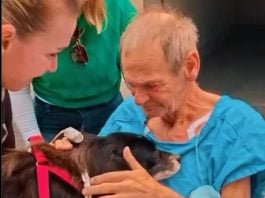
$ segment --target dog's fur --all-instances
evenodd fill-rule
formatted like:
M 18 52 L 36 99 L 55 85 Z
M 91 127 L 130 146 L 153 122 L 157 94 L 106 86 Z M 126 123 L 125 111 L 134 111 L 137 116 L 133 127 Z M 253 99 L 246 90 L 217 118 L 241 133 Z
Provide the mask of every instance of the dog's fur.
M 49 162 L 65 169 L 69 171 L 78 185 L 79 190 L 74 188 L 50 172 L 50 188 L 51 198 L 61 197 L 68 198 L 82 198 L 83 196 L 80 192 L 83 186 L 81 178 L 81 173 L 83 173 L 86 169 L 91 177 L 110 171 L 125 170 L 130 169 L 123 157 L 123 150 L 125 146 L 129 146 L 134 156 L 137 160 L 151 175 L 155 176 L 160 174 L 176 172 L 179 167 L 176 157 L 167 153 L 157 150 L 152 142 L 143 137 L 128 133 L 115 133 L 105 137 L 99 137 L 88 134 L 84 134 L 85 137 L 82 143 L 74 145 L 74 148 L 68 151 L 57 150 L 52 146 L 46 143 L 39 144 L 36 147 L 44 153 Z M 2 157 L 2 189 L 3 197 L 12 198 L 38 198 L 37 192 L 35 159 L 32 153 L 24 151 L 13 150 L 3 156 Z

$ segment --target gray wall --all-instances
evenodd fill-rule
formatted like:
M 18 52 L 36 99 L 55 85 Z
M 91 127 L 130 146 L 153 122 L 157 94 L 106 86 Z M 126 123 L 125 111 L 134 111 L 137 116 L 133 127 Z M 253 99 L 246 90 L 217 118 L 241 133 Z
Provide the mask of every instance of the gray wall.
M 235 23 L 235 19 L 236 17 L 234 11 L 234 0 L 174 0 L 164 0 L 165 4 L 181 9 L 193 19 L 199 29 L 200 39 L 199 47 L 202 58 L 206 56 L 221 43 L 226 37 Z M 160 3 L 160 0 L 144 0 L 144 7 L 153 3 Z
M 190 16 L 191 16 L 198 27 L 200 36 L 200 40 L 199 47 L 202 57 L 206 57 L 209 53 L 218 47 L 226 38 L 230 33 L 233 28 L 238 25 L 265 25 L 265 0 L 164 0 L 165 3 L 176 8 L 180 8 L 186 12 Z M 144 7 L 154 3 L 160 4 L 161 0 L 144 0 Z
M 249 25 L 265 25 L 265 0 L 237 0 L 237 5 L 235 11 L 236 9 L 237 17 L 237 22 L 238 24 Z

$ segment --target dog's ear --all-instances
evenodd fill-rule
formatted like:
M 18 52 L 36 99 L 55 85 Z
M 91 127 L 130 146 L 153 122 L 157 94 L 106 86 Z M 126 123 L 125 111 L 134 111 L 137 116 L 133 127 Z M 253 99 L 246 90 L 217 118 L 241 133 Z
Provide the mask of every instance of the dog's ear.
M 76 175 L 80 174 L 79 168 L 72 157 L 72 153 L 74 152 L 74 149 L 68 150 L 61 150 L 57 149 L 49 144 L 45 143 L 43 143 L 35 146 L 37 150 L 41 151 L 45 156 L 50 163 L 68 170 L 68 171 L 72 173 L 72 175 Z
M 1 176 L 5 178 L 7 178 L 11 176 L 15 172 L 19 169 L 21 169 L 25 167 L 30 167 L 30 166 L 35 164 L 35 160 L 33 155 L 30 153 L 26 151 L 22 151 L 10 149 L 4 154 L 6 155 L 2 155 L 1 159 L 2 171 Z

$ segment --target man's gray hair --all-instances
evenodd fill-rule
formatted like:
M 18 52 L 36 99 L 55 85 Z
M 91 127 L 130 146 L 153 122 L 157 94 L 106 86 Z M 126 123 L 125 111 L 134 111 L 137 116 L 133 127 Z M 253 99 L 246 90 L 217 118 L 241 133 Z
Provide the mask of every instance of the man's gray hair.
M 148 42 L 152 42 L 156 40 L 160 40 L 161 46 L 167 60 L 176 72 L 178 72 L 179 68 L 183 61 L 185 57 L 186 53 L 193 49 L 197 49 L 198 36 L 197 29 L 191 18 L 184 16 L 181 12 L 177 10 L 173 10 L 167 7 L 152 7 L 145 9 L 135 19 L 128 26 L 122 37 L 121 44 L 121 50 L 126 53 L 130 53 L 130 51 L 140 47 Z

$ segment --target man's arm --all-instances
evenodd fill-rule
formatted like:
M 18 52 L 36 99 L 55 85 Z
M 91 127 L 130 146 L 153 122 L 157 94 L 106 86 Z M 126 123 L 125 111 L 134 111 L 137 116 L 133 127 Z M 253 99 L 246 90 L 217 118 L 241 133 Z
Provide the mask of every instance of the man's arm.
M 246 178 L 241 179 L 234 182 L 228 184 L 224 186 L 221 192 L 221 197 L 224 198 L 229 198 L 233 197 L 242 198 L 250 198 L 250 177 L 246 177 Z

